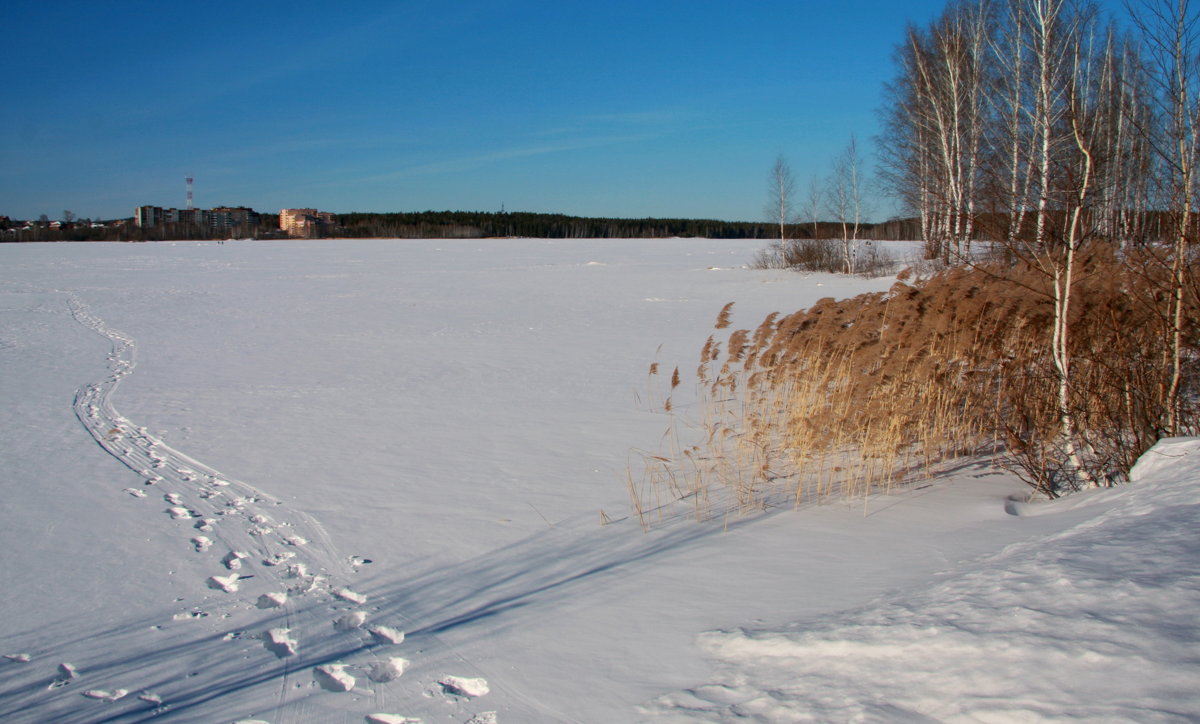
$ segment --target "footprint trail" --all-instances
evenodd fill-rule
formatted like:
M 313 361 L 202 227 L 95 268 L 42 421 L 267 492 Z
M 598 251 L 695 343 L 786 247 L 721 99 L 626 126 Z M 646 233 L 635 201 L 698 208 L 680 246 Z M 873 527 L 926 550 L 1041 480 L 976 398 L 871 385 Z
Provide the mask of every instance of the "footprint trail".
M 434 636 L 404 637 L 414 624 L 393 613 L 376 621 L 368 596 L 349 583 L 364 558 L 339 556 L 320 522 L 254 486 L 223 473 L 175 449 L 118 413 L 111 396 L 137 366 L 137 346 L 131 337 L 106 325 L 77 295 L 69 294 L 69 310 L 75 321 L 111 341 L 107 376 L 76 391 L 74 413 L 99 446 L 141 478 L 141 485 L 120 491 L 179 532 L 182 555 L 205 556 L 212 573 L 198 585 L 209 594 L 180 608 L 168 623 L 151 628 L 205 627 L 196 640 L 197 656 L 211 656 L 215 646 L 228 646 L 227 660 L 241 660 L 248 681 L 229 682 L 229 667 L 222 674 L 198 669 L 184 681 L 144 680 L 155 670 L 148 659 L 140 668 L 116 663 L 77 686 L 74 668 L 68 677 L 61 668 L 53 680 L 57 692 L 74 689 L 80 707 L 102 707 L 79 720 L 140 721 L 147 716 L 206 717 L 224 696 L 256 686 L 277 686 L 270 711 L 242 711 L 230 719 L 264 718 L 273 723 L 333 720 L 333 711 L 349 722 L 372 716 L 403 721 L 404 711 L 426 707 L 436 697 L 465 721 L 491 720 L 495 712 L 474 709 L 473 701 L 489 690 L 478 670 Z M 541 708 L 519 693 L 493 684 L 486 709 L 508 702 Z M 446 681 L 471 682 L 470 687 L 446 685 Z

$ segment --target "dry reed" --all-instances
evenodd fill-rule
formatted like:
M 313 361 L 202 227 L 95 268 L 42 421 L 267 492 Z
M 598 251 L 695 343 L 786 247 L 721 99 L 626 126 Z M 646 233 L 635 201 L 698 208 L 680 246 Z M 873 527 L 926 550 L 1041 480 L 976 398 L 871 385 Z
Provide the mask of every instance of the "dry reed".
M 702 519 L 833 499 L 858 499 L 936 473 L 947 463 L 974 456 L 992 456 L 1047 496 L 1063 492 L 1065 457 L 1059 427 L 1055 377 L 1047 343 L 1053 312 L 1048 280 L 1033 267 L 997 266 L 950 269 L 910 283 L 898 282 L 888 291 L 845 300 L 823 299 L 806 310 L 787 315 L 772 314 L 753 330 L 741 329 L 709 338 L 701 351 L 697 376 L 701 400 L 697 420 L 674 419 L 669 453 L 643 457 L 644 469 L 635 512 L 688 500 L 691 516 Z M 1100 481 L 1120 481 L 1140 454 L 1162 435 L 1165 347 L 1170 337 L 1155 269 L 1100 247 L 1086 255 L 1072 319 L 1074 393 L 1071 402 L 1091 471 Z M 1196 290 L 1189 289 L 1186 341 L 1189 364 L 1184 399 L 1189 430 L 1197 429 L 1197 369 L 1200 353 Z M 732 302 L 718 314 L 716 329 L 730 327 Z M 677 368 L 671 379 L 672 393 L 680 384 Z

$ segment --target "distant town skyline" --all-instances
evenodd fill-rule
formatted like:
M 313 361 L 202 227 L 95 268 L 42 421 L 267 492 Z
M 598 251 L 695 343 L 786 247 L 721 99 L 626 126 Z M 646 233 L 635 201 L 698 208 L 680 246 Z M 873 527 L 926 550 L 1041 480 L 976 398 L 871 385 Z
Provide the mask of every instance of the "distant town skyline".
M 321 208 L 341 213 L 432 210 L 528 211 L 599 217 L 709 218 L 736 221 L 762 221 L 768 171 L 779 153 L 787 157 L 799 186 L 826 179 L 834 160 L 854 133 L 870 164 L 883 85 L 894 73 L 891 57 L 907 22 L 925 24 L 943 8 L 944 0 L 813 2 L 564 2 L 366 2 L 345 6 L 318 2 L 125 5 L 17 0 L 6 8 L 6 111 L 0 118 L 0 213 L 14 218 L 60 217 L 66 209 L 81 218 L 129 218 L 138 206 L 184 207 L 186 177 L 193 177 L 196 207 L 242 205 L 273 212 L 286 208 Z M 883 221 L 895 208 L 874 193 L 868 218 Z

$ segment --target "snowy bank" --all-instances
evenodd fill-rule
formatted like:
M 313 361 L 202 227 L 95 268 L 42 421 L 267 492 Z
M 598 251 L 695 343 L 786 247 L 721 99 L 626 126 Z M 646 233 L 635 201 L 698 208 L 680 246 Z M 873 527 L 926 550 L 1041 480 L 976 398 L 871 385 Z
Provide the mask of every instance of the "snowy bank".
M 824 621 L 797 623 L 784 628 L 743 628 L 702 634 L 700 645 L 719 673 L 711 682 L 660 698 L 646 710 L 652 721 L 977 721 L 1000 722 L 1066 720 L 1151 722 L 1194 721 L 1200 714 L 1200 616 L 1200 438 L 1163 440 L 1144 455 L 1134 470 L 1134 482 L 1120 489 L 1079 494 L 1112 507 L 1060 532 L 1015 544 L 972 565 L 970 570 L 927 588 L 904 591 Z M 1056 504 L 1079 505 L 1069 498 Z

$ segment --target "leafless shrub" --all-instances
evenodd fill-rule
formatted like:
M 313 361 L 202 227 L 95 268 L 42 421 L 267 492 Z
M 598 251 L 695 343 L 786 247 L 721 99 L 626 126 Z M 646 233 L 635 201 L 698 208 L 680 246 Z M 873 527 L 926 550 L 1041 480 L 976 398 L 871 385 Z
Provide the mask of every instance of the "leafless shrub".
M 845 265 L 842 242 L 836 239 L 791 239 L 784 242 L 776 242 L 766 249 L 759 252 L 752 264 L 753 268 L 770 269 L 786 269 L 810 272 L 844 273 Z M 854 273 L 861 276 L 880 276 L 895 272 L 896 261 L 880 244 L 869 241 L 857 241 L 857 259 Z

